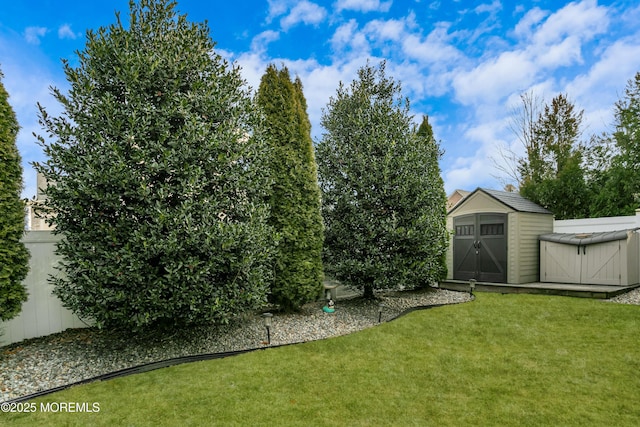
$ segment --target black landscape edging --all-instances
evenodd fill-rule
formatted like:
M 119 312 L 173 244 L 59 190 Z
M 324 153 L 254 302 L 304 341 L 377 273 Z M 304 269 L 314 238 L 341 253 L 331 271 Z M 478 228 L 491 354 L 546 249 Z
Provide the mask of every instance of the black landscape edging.
M 73 387 L 99 381 L 103 381 L 151 371 L 187 363 L 224 358 L 271 348 L 277 348 L 296 344 L 300 344 L 313 341 L 305 341 L 239 350 L 226 352 L 201 354 L 197 355 L 178 357 L 149 363 L 119 370 L 50 389 L 40 391 L 3 402 L 5 403 L 18 403 L 44 396 Z M 412 307 L 387 320 L 383 324 L 397 319 L 412 312 L 422 310 L 451 305 L 461 304 L 459 303 L 445 303 Z

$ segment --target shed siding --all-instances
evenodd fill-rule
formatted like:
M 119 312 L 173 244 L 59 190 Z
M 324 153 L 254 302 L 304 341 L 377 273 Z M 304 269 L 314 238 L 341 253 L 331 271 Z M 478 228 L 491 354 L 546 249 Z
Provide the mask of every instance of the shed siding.
M 507 240 L 507 283 L 513 283 L 518 284 L 519 270 L 518 256 L 519 249 L 518 240 L 519 216 L 517 212 L 510 212 L 507 217 L 507 227 L 508 231 Z
M 638 232 L 630 233 L 627 243 L 628 258 L 627 259 L 627 274 L 629 284 L 635 284 L 640 283 L 640 240 Z
M 499 213 L 509 213 L 514 211 L 514 210 L 503 204 L 493 198 L 482 192 L 477 192 L 467 197 L 462 203 L 464 204 L 463 209 L 458 209 L 454 210 L 453 215 L 454 217 L 466 214 L 494 212 Z
M 522 212 L 518 214 L 518 226 L 516 238 L 518 242 L 517 257 L 517 262 L 519 266 L 518 276 L 513 283 L 518 284 L 529 283 L 539 281 L 539 258 L 540 252 L 538 238 L 539 235 L 553 231 L 553 219 L 552 215 L 544 215 Z
M 453 238 L 454 236 L 453 219 L 451 216 L 447 216 L 446 221 L 446 229 L 449 230 L 449 243 L 446 254 L 446 260 L 447 274 L 446 278 L 449 280 L 453 280 Z

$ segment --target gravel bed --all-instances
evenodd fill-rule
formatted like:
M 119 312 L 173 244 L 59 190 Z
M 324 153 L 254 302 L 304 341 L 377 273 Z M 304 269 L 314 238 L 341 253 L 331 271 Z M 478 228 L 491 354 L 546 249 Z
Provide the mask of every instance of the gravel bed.
M 0 348 L 0 403 L 9 400 L 127 368 L 177 357 L 260 348 L 267 346 L 266 333 L 261 313 L 245 316 L 232 325 L 194 328 L 167 335 L 138 335 L 109 333 L 92 328 L 72 329 L 44 337 L 27 340 Z M 352 333 L 378 324 L 380 302 L 384 304 L 382 321 L 388 320 L 413 307 L 466 302 L 470 299 L 467 293 L 432 288 L 420 291 L 380 293 L 376 302 L 356 297 L 336 301 L 336 312 L 329 314 L 322 311 L 323 302 L 306 304 L 298 314 L 275 314 L 272 319 L 271 336 L 271 345 L 289 344 L 322 339 Z
M 623 294 L 617 296 L 612 298 L 604 301 L 617 303 L 637 305 L 640 305 L 640 287 L 633 290 Z

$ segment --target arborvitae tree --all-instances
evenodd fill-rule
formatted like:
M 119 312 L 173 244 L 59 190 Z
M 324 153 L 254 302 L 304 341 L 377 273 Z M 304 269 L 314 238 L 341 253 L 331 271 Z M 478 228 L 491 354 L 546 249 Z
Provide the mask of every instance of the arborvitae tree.
M 439 161 L 443 154 L 439 144 L 434 135 L 433 129 L 430 123 L 428 115 L 423 115 L 422 121 L 417 130 L 417 136 L 422 139 L 428 148 L 427 151 L 429 158 L 424 172 L 426 176 L 426 180 L 432 184 L 432 190 L 436 195 L 432 208 L 433 210 L 432 215 L 439 220 L 446 217 L 447 211 L 447 196 L 445 192 Z M 441 279 L 445 278 L 447 273 L 446 260 L 446 252 L 442 252 L 440 260 Z M 443 202 L 439 203 L 437 199 L 438 193 Z
M 270 200 L 271 212 L 271 224 L 280 235 L 275 260 L 275 279 L 271 289 L 271 300 L 286 310 L 295 310 L 305 303 L 321 295 L 323 227 L 320 209 L 320 193 L 317 181 L 317 171 L 310 131 L 310 124 L 306 110 L 306 103 L 299 78 L 292 84 L 288 69 L 284 67 L 278 71 L 274 65 L 269 65 L 259 87 L 258 102 L 266 118 L 273 184 Z
M 13 318 L 20 312 L 23 302 L 27 300 L 27 292 L 22 282 L 28 273 L 28 267 L 29 254 L 24 244 L 21 240 L 24 234 L 25 224 L 25 206 L 19 195 L 23 189 L 21 158 L 17 148 L 16 141 L 19 127 L 15 114 L 8 101 L 9 96 L 1 80 L 4 75 L 0 71 L 0 320 L 5 321 Z
M 416 132 L 409 111 L 409 101 L 401 96 L 401 85 L 386 77 L 384 61 L 377 69 L 369 65 L 358 70 L 358 77 L 348 88 L 340 83 L 336 96 L 331 98 L 322 116 L 322 124 L 326 130 L 317 148 L 317 155 L 321 188 L 323 195 L 323 215 L 325 222 L 325 269 L 335 275 L 341 282 L 364 289 L 364 297 L 374 297 L 374 289 L 394 288 L 398 289 L 419 287 L 441 279 L 446 273 L 442 262 L 448 241 L 445 222 L 446 199 L 438 168 L 439 149 L 436 142 Z
M 419 126 L 417 131 L 417 135 L 429 141 L 433 141 L 435 142 L 433 131 L 431 124 L 429 122 L 429 118 L 427 115 L 423 115 L 421 124 Z
M 273 234 L 267 223 L 268 215 L 269 174 L 261 121 L 251 94 L 237 67 L 231 66 L 216 53 L 206 24 L 193 24 L 175 11 L 175 2 L 142 0 L 131 3 L 128 29 L 117 16 L 117 23 L 87 33 L 86 49 L 78 53 L 77 68 L 64 61 L 64 70 L 71 88 L 67 96 L 54 87 L 53 94 L 65 110 L 62 116 L 52 117 L 40 106 L 41 122 L 52 142 L 39 138 L 49 159 L 35 167 L 48 178 L 47 203 L 55 215 L 49 220 L 63 237 L 58 246 L 62 273 L 51 279 L 63 304 L 82 317 L 94 319 L 98 325 L 137 329 L 157 325 L 168 326 L 227 321 L 241 312 L 264 304 L 270 283 Z

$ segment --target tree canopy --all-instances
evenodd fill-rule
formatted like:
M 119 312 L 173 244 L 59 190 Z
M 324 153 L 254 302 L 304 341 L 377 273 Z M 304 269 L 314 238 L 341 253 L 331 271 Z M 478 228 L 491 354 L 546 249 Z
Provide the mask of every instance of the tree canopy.
M 384 62 L 376 68 L 368 64 L 358 70 L 358 76 L 348 88 L 341 82 L 335 96 L 331 98 L 322 116 L 321 122 L 326 131 L 317 147 L 319 175 L 323 199 L 322 209 L 325 222 L 325 269 L 344 283 L 363 289 L 365 296 L 372 297 L 374 289 L 391 288 L 416 288 L 440 279 L 445 275 L 444 255 L 448 241 L 445 223 L 446 198 L 438 164 L 440 153 L 437 142 L 429 136 L 428 130 L 416 131 L 409 113 L 409 101 L 402 97 L 400 84 L 387 77 Z
M 71 88 L 66 95 L 54 87 L 53 94 L 64 110 L 60 117 L 52 117 L 40 106 L 40 120 L 48 138 L 38 137 L 49 159 L 35 166 L 50 181 L 46 193 L 56 231 L 63 236 L 57 248 L 62 258 L 60 273 L 51 279 L 61 302 L 82 317 L 94 319 L 98 326 L 120 327 L 134 330 L 157 325 L 182 325 L 227 321 L 244 310 L 254 309 L 264 303 L 272 275 L 271 260 L 273 233 L 267 223 L 268 213 L 269 176 L 262 122 L 248 88 L 237 69 L 216 53 L 206 24 L 191 23 L 175 10 L 176 2 L 142 0 L 131 3 L 127 28 L 117 14 L 115 24 L 87 32 L 86 48 L 78 53 L 77 68 L 64 61 L 64 71 Z
M 578 111 L 566 95 L 561 94 L 552 99 L 550 104 L 545 105 L 543 111 L 535 113 L 534 97 L 524 95 L 519 133 L 521 140 L 525 142 L 526 157 L 519 158 L 518 166 L 520 181 L 520 194 L 529 199 L 549 209 L 557 219 L 580 218 L 588 215 L 589 196 L 582 161 L 583 147 L 580 140 L 583 111 Z

